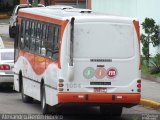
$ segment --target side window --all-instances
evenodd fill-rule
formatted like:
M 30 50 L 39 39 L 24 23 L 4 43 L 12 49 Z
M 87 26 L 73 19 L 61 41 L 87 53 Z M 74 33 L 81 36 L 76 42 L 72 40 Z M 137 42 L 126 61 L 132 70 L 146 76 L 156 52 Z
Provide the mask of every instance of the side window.
M 26 21 L 25 19 L 22 19 L 21 24 L 20 37 L 20 48 L 23 49 L 24 49 L 25 45 L 24 43 L 25 29 L 26 25 L 25 27 Z
M 47 57 L 52 58 L 53 50 L 53 37 L 54 29 L 53 25 L 49 25 L 48 28 L 48 36 L 47 40 L 46 53 Z
M 35 21 L 37 20 L 22 19 L 21 24 L 20 40 L 21 44 L 20 45 L 21 49 L 29 50 L 35 53 L 40 54 L 42 53 L 42 48 L 45 48 L 46 54 L 47 57 L 52 58 L 52 59 L 57 61 L 58 60 L 58 56 L 60 43 L 60 26 L 54 24 L 50 24 L 45 22 Z
M 59 48 L 59 42 L 60 44 L 59 35 L 59 28 L 60 27 L 56 26 L 54 28 L 54 50 L 58 50 Z
M 25 50 L 29 50 L 29 42 L 30 44 L 29 39 L 30 35 L 28 34 L 30 34 L 29 30 L 30 22 L 29 20 L 26 20 L 25 25 L 25 32 L 24 41 L 25 47 L 24 48 Z
M 35 50 L 35 36 L 34 34 L 35 30 L 34 32 L 35 28 L 34 30 L 35 26 L 35 22 L 33 21 L 31 21 L 30 24 L 30 49 L 33 53 Z
M 54 24 L 50 25 L 49 24 L 47 31 L 48 29 L 47 34 L 47 40 L 45 46 L 46 44 L 46 56 L 53 59 L 57 61 L 58 59 L 59 48 L 60 40 L 60 27 L 57 25 L 52 25 Z
M 42 23 L 38 22 L 40 23 L 37 23 L 36 30 L 37 31 L 36 34 L 36 42 L 35 40 L 36 50 L 35 48 L 36 52 L 36 53 L 40 54 L 41 53 L 40 49 L 41 51 L 41 43 L 42 37 L 41 39 L 42 33 L 42 29 L 43 31 L 42 27 Z
M 54 43 L 53 54 L 52 58 L 55 60 L 58 60 L 58 56 L 60 43 L 60 27 L 56 25 L 55 27 L 54 25 Z

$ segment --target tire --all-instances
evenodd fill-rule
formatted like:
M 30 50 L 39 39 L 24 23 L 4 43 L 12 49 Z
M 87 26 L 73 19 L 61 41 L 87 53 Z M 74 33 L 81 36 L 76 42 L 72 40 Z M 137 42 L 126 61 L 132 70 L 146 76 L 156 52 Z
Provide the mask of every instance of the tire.
M 23 82 L 22 80 L 21 89 L 21 93 L 22 101 L 25 103 L 29 103 L 33 102 L 33 98 L 30 97 L 24 94 L 24 91 Z
M 119 106 L 100 106 L 100 110 L 101 114 L 109 116 L 115 116 L 120 117 L 122 113 L 123 107 Z
M 111 116 L 112 114 L 112 112 L 109 106 L 100 106 L 100 113 L 103 115 L 107 116 Z
M 46 96 L 45 87 L 43 83 L 41 90 L 41 106 L 42 114 L 44 115 L 49 114 L 49 105 L 46 104 Z
M 10 38 L 14 38 L 15 36 L 15 27 L 9 27 L 9 34 Z

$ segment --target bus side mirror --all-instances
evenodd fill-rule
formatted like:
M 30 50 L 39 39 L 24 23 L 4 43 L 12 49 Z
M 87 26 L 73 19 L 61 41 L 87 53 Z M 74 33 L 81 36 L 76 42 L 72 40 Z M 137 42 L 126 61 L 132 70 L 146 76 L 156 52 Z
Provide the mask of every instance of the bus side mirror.
M 15 41 L 14 44 L 14 48 L 18 48 L 18 44 L 19 32 L 19 25 L 17 23 L 15 31 L 16 35 L 15 33 L 15 39 L 14 37 Z
M 42 56 L 46 56 L 46 48 L 41 48 L 41 54 Z
M 25 39 L 21 38 L 21 48 L 24 48 L 24 40 Z

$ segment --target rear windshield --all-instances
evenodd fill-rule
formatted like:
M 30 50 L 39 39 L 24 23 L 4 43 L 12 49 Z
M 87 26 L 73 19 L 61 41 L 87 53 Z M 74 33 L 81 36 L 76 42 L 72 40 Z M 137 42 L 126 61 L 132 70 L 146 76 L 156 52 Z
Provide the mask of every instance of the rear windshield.
M 14 60 L 14 53 L 12 52 L 2 52 L 1 55 L 1 60 Z
M 100 22 L 102 23 L 79 23 L 75 24 L 75 29 L 74 40 L 75 38 L 74 47 L 74 57 L 79 58 L 123 58 L 129 58 L 133 56 L 134 56 L 134 38 L 133 29 L 132 25 L 120 24 L 106 23 Z

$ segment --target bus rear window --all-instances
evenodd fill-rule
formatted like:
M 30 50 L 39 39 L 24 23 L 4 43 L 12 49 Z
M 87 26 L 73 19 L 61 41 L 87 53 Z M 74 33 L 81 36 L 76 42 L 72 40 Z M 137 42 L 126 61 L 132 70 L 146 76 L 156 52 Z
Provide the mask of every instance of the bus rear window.
M 74 50 L 74 57 L 79 58 L 110 58 L 114 59 L 125 58 L 129 58 L 134 56 L 134 29 L 131 25 L 121 24 L 106 23 L 101 22 L 103 23 L 79 23 L 75 24 L 75 35 Z

